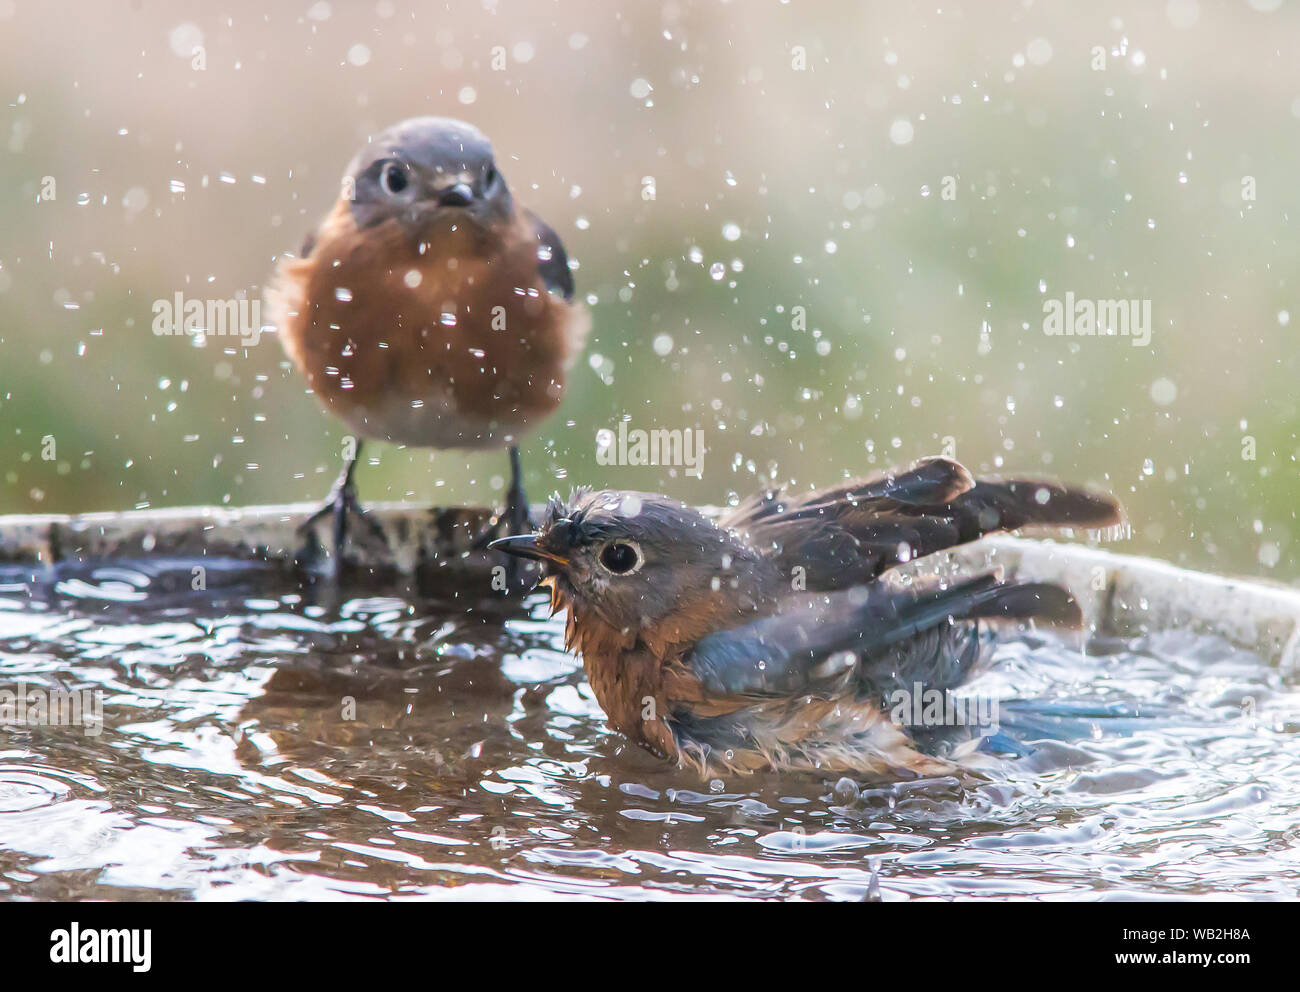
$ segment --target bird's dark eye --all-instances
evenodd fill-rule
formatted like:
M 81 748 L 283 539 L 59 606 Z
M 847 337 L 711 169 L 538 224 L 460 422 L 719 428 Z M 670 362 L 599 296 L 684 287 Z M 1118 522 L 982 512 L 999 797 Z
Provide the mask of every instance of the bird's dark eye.
M 499 175 L 494 165 L 489 165 L 485 177 L 485 188 L 489 188 L 495 185 L 499 177 Z
M 600 553 L 600 560 L 602 565 L 613 574 L 621 575 L 633 572 L 641 563 L 641 556 L 639 550 L 634 544 L 623 542 L 614 542 L 605 546 Z
M 409 178 L 405 168 L 397 163 L 390 163 L 383 168 L 380 178 L 381 185 L 385 191 L 391 195 L 399 194 L 409 186 Z

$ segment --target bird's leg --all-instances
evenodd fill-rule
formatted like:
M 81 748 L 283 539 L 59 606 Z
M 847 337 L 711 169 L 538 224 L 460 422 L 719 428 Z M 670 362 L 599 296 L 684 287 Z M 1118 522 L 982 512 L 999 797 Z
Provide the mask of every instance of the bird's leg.
M 528 502 L 523 488 L 520 454 L 517 446 L 512 445 L 509 449 L 511 476 L 507 490 L 505 506 L 501 515 L 495 518 L 475 539 L 472 545 L 473 550 L 484 550 L 490 542 L 500 536 L 515 536 L 529 533 L 533 528 Z M 509 556 L 506 564 L 507 572 L 507 588 L 515 588 L 523 562 L 514 556 Z M 498 533 L 501 522 L 505 523 L 506 534 Z
M 513 536 L 527 534 L 533 529 L 527 499 L 522 482 L 522 471 L 518 446 L 512 445 L 509 449 L 511 472 L 511 478 L 506 496 L 506 503 L 503 516 L 507 529 L 507 536 Z M 523 564 L 522 560 L 512 555 L 507 564 L 507 586 L 513 588 L 517 582 Z
M 299 534 L 313 532 L 316 524 L 325 517 L 333 515 L 334 555 L 332 569 L 336 577 L 340 572 L 347 538 L 349 513 L 353 514 L 364 523 L 373 535 L 386 544 L 386 539 L 382 527 L 377 520 L 363 509 L 358 499 L 354 477 L 361 453 L 362 443 L 358 441 L 352 454 L 322 507 L 310 516 L 299 528 Z
M 472 550 L 482 550 L 497 537 L 512 536 L 529 533 L 533 528 L 529 507 L 522 483 L 522 474 L 520 456 L 517 446 L 511 446 L 509 450 L 511 467 L 511 478 L 507 489 L 505 507 L 502 513 L 494 518 L 474 539 L 471 545 Z M 507 526 L 505 534 L 497 533 L 502 522 Z
M 514 536 L 529 533 L 533 528 L 527 498 L 523 487 L 520 455 L 518 447 L 512 445 L 509 449 L 511 472 L 511 479 L 507 492 L 504 516 L 508 530 L 507 536 Z

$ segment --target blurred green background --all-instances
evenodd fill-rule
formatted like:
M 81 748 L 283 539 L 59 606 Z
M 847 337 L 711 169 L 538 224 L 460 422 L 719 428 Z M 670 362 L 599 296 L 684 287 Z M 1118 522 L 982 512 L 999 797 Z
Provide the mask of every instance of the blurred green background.
M 332 203 L 344 165 L 369 134 L 408 115 L 459 115 L 488 132 L 515 193 L 565 239 L 595 326 L 562 410 L 525 444 L 526 481 L 534 498 L 576 482 L 665 491 L 697 503 L 719 503 L 770 480 L 820 485 L 950 448 L 977 472 L 1041 474 L 1111 489 L 1127 503 L 1133 531 L 1118 547 L 1210 569 L 1297 581 L 1297 459 L 1297 177 L 1300 173 L 1300 11 L 1277 0 L 1126 3 L 993 2 L 936 4 L 682 0 L 661 3 L 601 2 L 336 3 L 67 3 L 0 1 L 0 514 L 318 500 L 337 474 L 342 429 L 319 410 L 271 334 L 253 349 L 151 334 L 155 298 L 259 296 L 280 252 L 293 251 Z M 499 500 L 506 456 L 372 447 L 358 477 L 363 497 L 445 504 Z M 594 434 L 626 416 L 634 427 L 702 427 L 708 449 L 701 480 L 659 468 L 597 466 Z M 1042 300 L 1065 295 L 1152 301 L 1151 346 L 1120 338 L 1050 338 L 1042 332 Z M 792 327 L 793 307 L 805 307 L 806 328 Z M 42 459 L 44 437 L 55 438 L 56 458 Z

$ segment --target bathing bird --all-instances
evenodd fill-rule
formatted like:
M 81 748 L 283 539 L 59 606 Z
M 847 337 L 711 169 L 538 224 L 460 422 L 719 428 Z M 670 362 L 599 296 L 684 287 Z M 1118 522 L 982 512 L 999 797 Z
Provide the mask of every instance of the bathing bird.
M 611 726 L 639 746 L 702 775 L 798 770 L 880 777 L 917 777 L 951 772 L 952 762 L 930 751 L 889 704 L 899 691 L 950 692 L 968 677 L 988 639 L 981 636 L 978 622 L 1036 621 L 1079 627 L 1081 608 L 1065 589 L 1049 583 L 1007 582 L 996 572 L 963 578 L 899 577 L 895 567 L 998 531 L 1034 525 L 1101 529 L 1121 522 L 1120 506 L 1108 497 L 1036 480 L 976 481 L 962 465 L 948 458 L 929 458 L 904 471 L 805 493 L 761 492 L 715 520 L 678 501 L 650 493 L 577 490 L 568 500 L 552 497 L 538 532 L 494 541 L 497 549 L 542 562 L 555 613 L 566 608 L 566 646 L 581 653 L 589 683 Z

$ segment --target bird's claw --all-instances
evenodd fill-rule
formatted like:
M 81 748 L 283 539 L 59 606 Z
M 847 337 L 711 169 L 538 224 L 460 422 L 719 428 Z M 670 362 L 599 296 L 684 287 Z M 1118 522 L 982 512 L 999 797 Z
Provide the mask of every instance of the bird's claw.
M 349 516 L 353 517 L 363 524 L 371 536 L 386 547 L 388 543 L 383 527 L 376 518 L 362 507 L 354 486 L 343 484 L 336 486 L 323 505 L 298 527 L 298 534 L 308 539 L 307 550 L 299 557 L 311 560 L 319 556 L 320 550 L 319 540 L 316 536 L 316 525 L 328 516 L 333 518 L 333 550 L 331 570 L 336 578 L 342 569 L 349 528 Z

